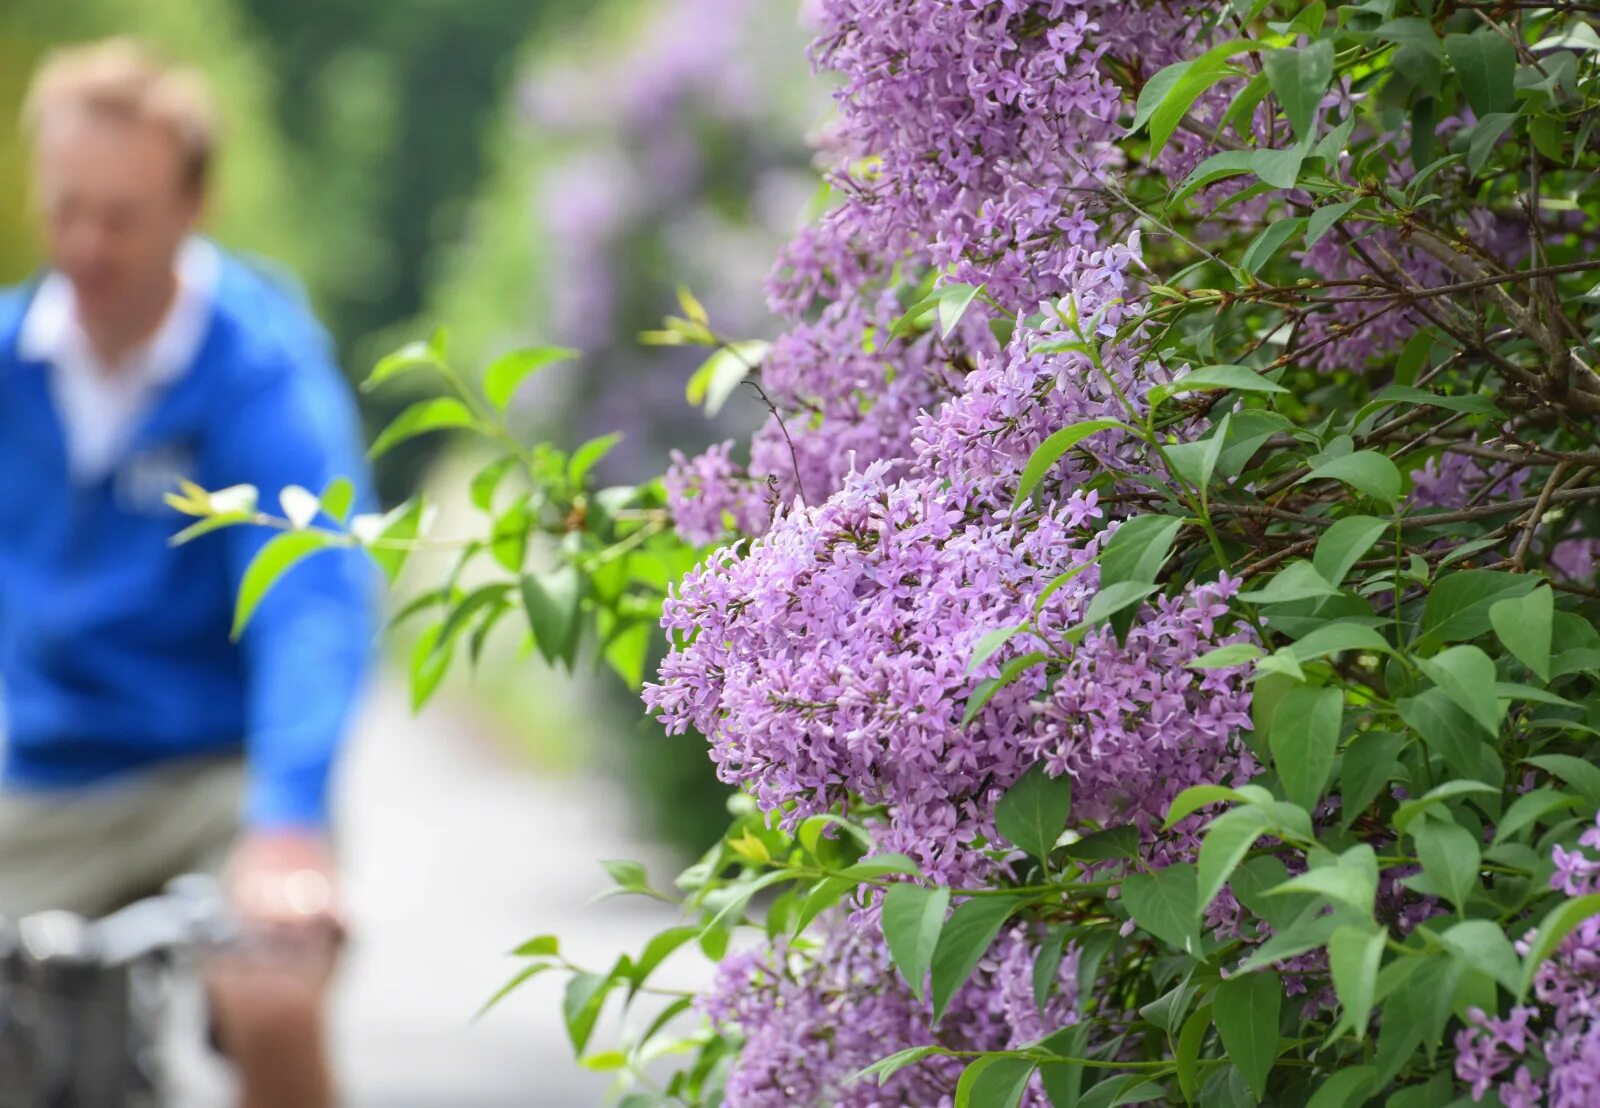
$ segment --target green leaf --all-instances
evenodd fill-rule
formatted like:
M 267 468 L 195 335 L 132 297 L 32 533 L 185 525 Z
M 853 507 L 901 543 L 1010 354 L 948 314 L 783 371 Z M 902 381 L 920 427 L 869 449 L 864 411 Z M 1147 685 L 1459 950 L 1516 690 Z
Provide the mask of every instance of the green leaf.
M 1032 989 L 1036 1010 L 1042 1014 L 1047 1006 L 1051 994 L 1058 983 L 1060 966 L 1064 956 L 1066 937 L 1072 926 L 1063 924 L 1051 928 L 1037 950 L 1031 975 Z
M 1068 857 L 1078 860 L 1108 860 L 1133 857 L 1136 853 L 1139 839 L 1137 827 L 1125 826 L 1102 830 L 1083 837 L 1060 848 Z
M 368 451 L 369 458 L 376 459 L 400 443 L 428 432 L 444 429 L 472 427 L 477 423 L 470 410 L 459 400 L 449 397 L 439 397 L 416 402 L 408 407 L 381 432 Z
M 1526 997 L 1539 966 L 1554 952 L 1564 938 L 1582 923 L 1600 913 L 1600 894 L 1590 894 L 1561 902 L 1544 917 L 1523 961 L 1521 976 L 1517 993 L 1520 1002 Z
M 1442 689 L 1430 687 L 1417 696 L 1400 698 L 1395 704 L 1403 721 L 1421 737 L 1431 752 L 1440 757 L 1448 766 L 1474 766 L 1481 743 L 1481 726 Z
M 564 994 L 563 1013 L 567 1031 L 575 1053 L 581 1055 L 586 1047 L 606 994 L 615 982 L 614 977 L 592 973 L 577 973 L 569 980 Z
M 1256 393 L 1287 393 L 1286 388 L 1264 377 L 1254 369 L 1240 365 L 1207 365 L 1194 370 L 1168 384 L 1150 389 L 1150 402 L 1156 406 L 1171 396 L 1190 391 L 1223 389 Z
M 374 524 L 370 531 L 359 531 L 363 542 L 383 541 L 394 545 L 381 547 L 369 546 L 368 554 L 379 566 L 391 584 L 397 579 L 409 552 L 403 544 L 415 541 L 419 536 L 425 509 L 423 501 L 419 498 L 412 498 L 402 503 L 380 518 L 360 517 L 351 523 L 353 531 L 364 518 Z
M 552 364 L 578 357 L 580 351 L 559 347 L 537 347 L 509 352 L 491 362 L 484 372 L 483 387 L 485 395 L 497 411 L 505 411 L 518 388 L 529 375 Z
M 1306 230 L 1305 245 L 1307 249 L 1311 247 L 1329 232 L 1333 227 L 1361 202 L 1361 198 L 1317 207 L 1307 219 L 1305 226 Z
M 717 415 L 733 392 L 766 357 L 770 344 L 761 340 L 746 340 L 729 344 L 715 351 L 691 376 L 686 389 L 686 395 L 690 405 L 701 406 L 708 417 Z
M 1254 151 L 1247 150 L 1221 152 L 1206 158 L 1181 182 L 1168 203 L 1175 206 L 1201 189 L 1229 177 L 1254 172 Z
M 975 286 L 963 284 L 952 284 L 941 288 L 938 295 L 937 312 L 941 330 L 941 337 L 947 338 L 963 317 L 976 297 L 981 293 L 983 285 Z
M 1521 830 L 1535 824 L 1548 815 L 1578 808 L 1583 801 L 1574 795 L 1546 788 L 1538 788 L 1519 797 L 1510 805 L 1497 823 L 1493 845 L 1498 845 L 1509 840 Z
M 1449 951 L 1468 965 L 1486 974 L 1502 985 L 1510 992 L 1515 993 L 1520 985 L 1521 965 L 1513 944 L 1498 923 L 1483 919 L 1458 922 L 1438 936 L 1440 941 Z
M 1334 863 L 1315 867 L 1270 890 L 1268 895 L 1285 895 L 1297 893 L 1317 895 L 1347 906 L 1364 916 L 1371 916 L 1377 887 L 1377 867 L 1376 856 L 1371 846 L 1363 843 L 1346 850 Z
M 1498 142 L 1519 117 L 1507 111 L 1484 116 L 1472 127 L 1468 150 L 1467 164 L 1470 175 L 1476 176 L 1487 162 Z
M 1300 233 L 1307 224 L 1304 216 L 1272 221 L 1253 239 L 1240 258 L 1239 267 L 1248 274 L 1256 275 L 1289 240 Z
M 414 340 L 382 358 L 361 385 L 362 391 L 369 391 L 385 381 L 404 373 L 419 369 L 442 370 L 443 364 L 433 344 Z
M 1453 33 L 1446 36 L 1443 45 L 1444 52 L 1456 72 L 1463 92 L 1477 117 L 1481 119 L 1492 114 L 1506 111 L 1514 107 L 1514 82 L 1516 66 L 1516 48 L 1497 28 L 1484 27 L 1470 34 Z
M 1041 652 L 1036 651 L 1010 659 L 1006 662 L 998 676 L 981 681 L 968 699 L 962 722 L 963 727 L 969 725 L 1000 689 L 1010 684 L 1032 667 L 1046 661 L 1048 656 Z
M 1213 1012 L 1218 1032 L 1228 1056 L 1244 1077 L 1258 1101 L 1265 1099 L 1268 1078 L 1277 1052 L 1279 1018 L 1283 993 L 1281 983 L 1276 974 L 1269 971 L 1236 975 L 1220 983 L 1212 993 Z
M 1128 608 L 1142 603 L 1148 596 L 1157 591 L 1157 586 L 1150 584 L 1142 584 L 1136 581 L 1120 581 L 1102 589 L 1093 597 L 1084 617 L 1084 624 L 1093 626 Z
M 1268 737 L 1274 765 L 1290 801 L 1310 812 L 1314 809 L 1331 777 L 1342 719 L 1343 695 L 1338 688 L 1301 685 L 1291 689 L 1280 701 L 1273 715 Z
M 1005 1055 L 990 1054 L 977 1058 L 964 1069 L 959 1078 L 954 1099 L 954 1108 L 1016 1108 L 1026 1090 L 1036 1068 L 1036 1063 L 1028 1059 Z
M 1478 885 L 1478 872 L 1481 861 L 1478 839 L 1467 829 L 1445 819 L 1427 817 L 1410 825 L 1410 832 L 1416 844 L 1417 854 L 1425 873 L 1434 887 L 1459 910 L 1464 912 L 1467 901 Z
M 1384 388 L 1361 411 L 1367 412 L 1396 403 L 1423 405 L 1503 419 L 1504 415 L 1490 398 L 1480 393 L 1446 394 L 1431 392 L 1401 384 L 1393 384 Z M 1427 336 L 1430 348 L 1432 343 L 1432 336 Z
M 1205 489 L 1210 486 L 1232 419 L 1232 413 L 1227 413 L 1206 438 L 1163 447 L 1163 453 L 1171 471 L 1188 484 L 1198 489 Z
M 1362 1065 L 1349 1068 L 1331 1070 L 1324 1076 L 1320 1076 L 1315 1091 L 1305 1108 L 1351 1108 L 1364 1102 L 1368 1089 L 1375 1081 L 1377 1074 L 1372 1066 Z
M 554 935 L 541 935 L 526 940 L 511 950 L 511 955 L 519 957 L 530 957 L 553 956 L 559 954 L 559 938 Z
M 1218 82 L 1236 71 L 1226 63 L 1229 58 L 1249 47 L 1250 43 L 1234 40 L 1220 44 L 1191 62 L 1165 92 L 1156 108 L 1149 114 L 1150 157 L 1157 155 L 1181 123 L 1196 99 Z
M 922 876 L 920 867 L 915 861 L 903 854 L 891 852 L 885 852 L 866 858 L 839 871 L 839 876 L 859 881 L 894 874 L 918 877 Z
M 1453 780 L 1436 787 L 1420 797 L 1407 801 L 1398 808 L 1392 821 L 1397 832 L 1404 833 L 1412 822 L 1435 806 L 1456 797 L 1477 794 L 1498 794 L 1500 790 L 1481 782 L 1466 780 Z
M 1228 881 L 1235 869 L 1258 839 L 1272 829 L 1274 822 L 1270 812 L 1261 807 L 1248 806 L 1229 810 L 1213 820 L 1207 829 L 1198 854 L 1196 908 L 1199 917 Z
M 513 575 L 521 572 L 525 558 L 529 533 L 535 522 L 534 515 L 525 499 L 512 504 L 494 520 L 489 543 L 491 553 L 497 563 Z
M 1439 578 L 1431 588 L 1424 606 L 1422 629 L 1424 634 L 1440 642 L 1454 642 L 1470 640 L 1488 631 L 1491 626 L 1489 611 L 1496 602 L 1522 596 L 1534 589 L 1538 581 L 1526 575 L 1486 570 L 1466 569 Z
M 1508 651 L 1544 681 L 1550 681 L 1551 650 L 1554 606 L 1553 590 L 1545 584 L 1518 598 L 1499 600 L 1490 605 L 1488 615 L 1496 634 Z
M 515 454 L 505 454 L 492 460 L 476 473 L 471 480 L 469 487 L 469 498 L 472 504 L 482 512 L 492 513 L 495 494 L 502 480 L 519 463 Z
M 1180 950 L 1192 952 L 1198 948 L 1196 921 L 1199 915 L 1197 870 L 1193 864 L 1183 863 L 1168 866 L 1152 873 L 1135 873 L 1127 875 L 1122 886 L 1122 901 L 1139 926 L 1157 938 Z
M 650 938 L 637 958 L 628 969 L 629 989 L 630 998 L 648 981 L 651 974 L 674 952 L 696 937 L 701 929 L 695 926 L 677 926 L 663 930 Z
M 1102 590 L 1119 582 L 1153 583 L 1170 553 L 1173 541 L 1184 523 L 1182 519 L 1159 515 L 1144 515 L 1131 518 L 1119 525 L 1107 541 L 1099 559 L 1101 570 L 1100 585 Z
M 621 433 L 610 433 L 590 439 L 573 451 L 568 463 L 568 480 L 574 487 L 581 487 L 584 479 L 593 467 L 597 464 L 622 440 Z
M 896 1073 L 943 1050 L 938 1045 L 922 1045 L 901 1050 L 877 1061 L 851 1075 L 847 1080 L 846 1084 L 869 1078 L 875 1078 L 880 1086 Z
M 936 1024 L 941 1019 L 951 1000 L 985 954 L 1008 917 L 1022 904 L 1022 898 L 1006 896 L 982 896 L 972 898 L 959 905 L 951 915 L 938 939 L 931 964 L 932 980 L 933 1019 Z
M 1526 758 L 1527 762 L 1565 781 L 1579 790 L 1591 803 L 1600 804 L 1600 769 L 1587 760 L 1564 754 L 1550 754 Z
M 1392 780 L 1397 770 L 1397 756 L 1404 740 L 1400 735 L 1385 732 L 1369 731 L 1356 734 L 1343 753 L 1340 770 L 1341 813 L 1346 826 L 1367 809 L 1386 783 Z
M 1185 664 L 1185 668 L 1204 670 L 1231 668 L 1248 664 L 1262 657 L 1263 653 L 1259 647 L 1251 643 L 1233 643 L 1213 650 Z
M 1496 735 L 1504 712 L 1495 690 L 1496 674 L 1494 662 L 1478 646 L 1458 645 L 1449 648 L 1431 658 L 1416 658 L 1416 663 L 1423 673 L 1439 687 L 1492 737 Z
M 1019 632 L 1027 629 L 1028 624 L 1018 624 L 992 630 L 986 633 L 978 640 L 965 672 L 969 674 L 979 667 L 991 657 L 1015 635 Z
M 1285 149 L 1257 149 L 1251 153 L 1251 168 L 1261 180 L 1276 188 L 1290 188 L 1297 184 L 1302 166 L 1310 150 L 1309 143 L 1302 142 L 1293 147 Z
M 1387 456 L 1372 450 L 1363 450 L 1317 462 L 1300 483 L 1313 480 L 1326 479 L 1338 480 L 1365 495 L 1393 507 L 1398 500 L 1403 480 L 1397 467 Z
M 1178 794 L 1171 803 L 1163 829 L 1169 829 L 1182 819 L 1205 807 L 1226 802 L 1239 803 L 1262 803 L 1271 801 L 1271 794 L 1258 786 L 1248 785 L 1238 789 L 1216 784 L 1203 784 L 1188 787 Z
M 1536 43 L 1532 48 L 1537 54 L 1550 50 L 1567 49 L 1585 52 L 1600 52 L 1600 34 L 1586 22 L 1570 22 L 1557 33 Z
M 1327 949 L 1329 967 L 1335 990 L 1352 1029 L 1358 1039 L 1365 1037 L 1374 1003 L 1377 977 L 1385 947 L 1386 933 L 1380 928 L 1360 928 L 1347 924 L 1336 929 L 1329 939 Z
M 228 511 L 202 519 L 174 534 L 167 540 L 169 546 L 177 547 L 211 532 L 233 526 L 255 522 L 257 518 L 255 512 L 241 511 Z
M 516 989 L 532 978 L 550 970 L 558 968 L 558 962 L 540 961 L 527 966 L 522 969 L 490 996 L 474 1015 L 474 1020 L 480 1018 Z
M 1299 662 L 1306 662 L 1322 657 L 1349 651 L 1392 653 L 1393 649 L 1383 635 L 1365 624 L 1348 621 L 1339 621 L 1322 626 L 1303 636 L 1285 649 Z
M 1212 1003 L 1208 1002 L 1199 1006 L 1186 1020 L 1179 1034 L 1174 1060 L 1180 1091 L 1186 1103 L 1193 1104 L 1199 1087 L 1199 1056 L 1206 1037 L 1214 1023 Z
M 1318 573 L 1313 564 L 1302 559 L 1291 562 L 1278 572 L 1261 588 L 1241 593 L 1238 598 L 1256 604 L 1286 603 L 1338 595 L 1338 590 Z
M 318 531 L 294 531 L 280 533 L 269 540 L 258 549 L 245 570 L 238 589 L 230 638 L 237 642 L 269 590 L 295 565 L 312 554 L 329 546 L 330 536 Z
M 355 487 L 348 478 L 338 477 L 331 481 L 324 489 L 319 498 L 319 509 L 330 518 L 342 525 L 348 520 L 355 496 Z
M 1114 419 L 1094 419 L 1076 423 L 1055 432 L 1034 451 L 1024 469 L 1014 500 L 1014 508 L 1021 505 L 1060 458 L 1069 450 L 1085 439 L 1101 431 L 1125 425 Z
M 1334 586 L 1341 585 L 1351 569 L 1365 554 L 1390 525 L 1385 521 L 1370 516 L 1357 515 L 1345 517 L 1337 521 L 1324 532 L 1317 543 L 1312 562 L 1319 574 Z
M 928 972 L 944 921 L 950 895 L 949 888 L 898 883 L 890 886 L 884 896 L 881 920 L 885 939 L 895 964 L 915 997 L 922 1001 Z
M 1071 779 L 1066 774 L 1050 777 L 1043 762 L 1037 762 L 1011 786 L 998 803 L 995 814 L 995 829 L 1009 842 L 1042 861 L 1047 859 L 1057 840 L 1065 829 L 1071 808 Z
M 1193 59 L 1188 59 L 1164 67 L 1149 78 L 1140 91 L 1135 107 L 1135 115 L 1128 129 L 1129 134 L 1135 133 L 1142 128 L 1182 78 L 1193 65 Z
M 548 664 L 562 659 L 570 664 L 578 639 L 581 580 L 577 569 L 569 564 L 549 571 L 524 575 L 521 581 L 522 596 L 537 648 Z
M 1439 38 L 1428 20 L 1416 17 L 1407 17 L 1388 21 L 1380 26 L 1373 32 L 1375 36 L 1401 45 L 1414 45 L 1425 52 L 1442 59 L 1444 55 Z
M 1263 65 L 1274 95 L 1282 106 L 1296 136 L 1304 140 L 1314 137 L 1315 114 L 1332 78 L 1334 63 L 1333 42 L 1327 39 L 1318 39 L 1304 48 L 1287 48 L 1269 51 L 1263 55 Z

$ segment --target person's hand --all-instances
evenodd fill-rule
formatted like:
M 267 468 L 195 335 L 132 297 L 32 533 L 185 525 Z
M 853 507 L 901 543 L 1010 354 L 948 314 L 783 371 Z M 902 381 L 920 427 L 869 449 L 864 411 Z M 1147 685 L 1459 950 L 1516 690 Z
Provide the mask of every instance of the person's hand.
M 276 974 L 281 988 L 298 979 L 300 987 L 322 988 L 331 974 L 344 927 L 333 855 L 325 836 L 313 831 L 278 830 L 246 832 L 234 849 L 226 874 L 226 889 L 240 937 L 235 949 L 221 959 L 224 971 Z
M 326 995 L 337 960 L 343 925 L 332 853 L 324 836 L 311 831 L 248 832 L 236 845 L 226 873 L 226 886 L 238 928 L 237 942 L 208 958 L 205 969 L 210 1001 L 222 1047 L 242 1073 L 242 1106 L 316 1106 L 333 1104 L 332 1081 L 323 1045 Z
M 247 832 L 235 848 L 228 867 L 227 885 L 234 912 L 243 924 L 268 926 L 309 925 L 343 927 L 332 852 L 325 836 L 316 831 L 278 830 Z

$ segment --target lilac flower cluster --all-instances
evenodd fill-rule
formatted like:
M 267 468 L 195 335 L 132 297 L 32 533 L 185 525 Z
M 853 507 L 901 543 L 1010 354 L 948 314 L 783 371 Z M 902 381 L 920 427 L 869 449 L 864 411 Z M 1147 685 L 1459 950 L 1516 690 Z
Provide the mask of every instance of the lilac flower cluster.
M 1134 437 L 1106 430 L 1051 470 L 1023 512 L 1012 507 L 1026 462 L 1048 434 L 1077 419 L 1140 419 L 1150 390 L 1170 375 L 1141 355 L 1140 242 L 1107 243 L 1084 201 L 1114 168 L 1123 102 L 1112 67 L 1150 74 L 1196 34 L 1174 5 L 1115 6 L 1095 0 L 820 0 L 817 61 L 843 75 L 833 145 L 843 203 L 790 247 L 769 287 L 774 306 L 793 320 L 759 370 L 779 415 L 757 434 L 746 470 L 731 464 L 727 447 L 676 464 L 667 486 L 680 531 L 697 542 L 740 531 L 670 594 L 662 618 L 674 645 L 644 700 L 672 733 L 703 732 L 723 781 L 741 786 L 785 826 L 840 807 L 869 809 L 876 849 L 909 854 L 930 879 L 958 887 L 994 879 L 1004 853 L 994 823 L 998 800 L 1034 764 L 1072 779 L 1074 828 L 1134 827 L 1152 864 L 1193 856 L 1192 829 L 1159 830 L 1171 798 L 1193 783 L 1246 780 L 1256 768 L 1243 742 L 1251 697 L 1241 668 L 1193 670 L 1187 664 L 1222 645 L 1249 639 L 1226 615 L 1238 583 L 1225 575 L 1151 600 L 1122 635 L 1082 625 L 1101 582 L 1095 559 L 1127 508 L 1083 486 L 1091 477 L 1150 470 Z M 937 1041 L 963 1050 L 1000 1048 L 1034 1039 L 1074 1019 L 1073 956 L 1063 959 L 1063 989 L 1043 1014 L 1033 1005 L 1030 978 L 1038 937 L 1020 923 L 1000 938 L 938 1028 L 894 975 L 872 906 L 831 923 L 820 948 L 781 947 L 734 956 L 703 1003 L 715 1025 L 744 1039 L 727 1088 L 731 1106 L 946 1104 L 961 1065 L 938 1057 L 898 1073 L 886 1086 L 842 1084 L 847 1074 L 899 1048 Z M 986 292 L 954 329 L 909 337 L 889 334 L 902 309 L 895 283 L 932 270 Z M 1025 655 L 1037 659 L 968 712 L 977 690 Z M 973 653 L 986 634 L 1017 630 L 979 665 Z M 1003 345 L 991 331 L 992 309 L 1020 321 Z
M 1077 1001 L 1078 957 L 1070 948 L 1058 967 L 1055 990 L 1042 1009 L 1035 1003 L 1032 980 L 1034 940 L 1021 925 L 1006 930 L 966 985 L 957 993 L 937 1030 L 931 1025 L 928 1008 L 913 998 L 880 946 L 862 933 L 841 924 L 825 937 L 823 950 L 800 953 L 783 945 L 734 953 L 720 964 L 715 982 L 697 1002 L 718 1030 L 742 1037 L 744 1044 L 727 1080 L 727 1102 L 747 1108 L 782 1108 L 825 1104 L 841 1108 L 920 1108 L 947 1104 L 964 1062 L 938 1056 L 892 1075 L 881 1087 L 875 1079 L 849 1080 L 858 1071 L 897 1049 L 926 1045 L 945 1045 L 957 1049 L 1015 1049 L 1073 1021 Z M 1049 1100 L 1035 1087 L 1022 1098 L 1024 1108 L 1048 1108 Z
M 1579 923 L 1535 973 L 1533 993 L 1538 1005 L 1518 1005 L 1503 1019 L 1473 1009 L 1470 1025 L 1457 1034 L 1456 1077 L 1470 1084 L 1474 1100 L 1482 1100 L 1492 1087 L 1505 1108 L 1585 1108 L 1600 1102 L 1600 914 Z M 1600 862 L 1588 852 L 1600 851 L 1600 819 L 1582 833 L 1577 850 L 1554 846 L 1551 887 L 1572 898 L 1600 893 Z M 1529 952 L 1527 939 L 1517 945 L 1524 957 Z
M 953 280 L 985 285 L 998 301 L 1014 311 L 1061 292 L 1075 267 L 1071 248 L 1093 243 L 1098 229 L 1084 203 L 1114 163 L 1122 96 L 1102 58 L 1113 54 L 1150 73 L 1175 57 L 1193 34 L 1177 5 L 1118 5 L 1084 0 L 900 0 L 829 0 L 821 5 L 821 35 L 813 53 L 819 65 L 843 74 L 834 142 L 847 159 L 840 176 L 848 201 L 786 251 L 771 285 L 776 304 L 797 314 L 818 298 L 836 301 L 883 277 L 905 257 L 951 272 Z
M 1093 494 L 1072 494 L 1027 527 L 969 522 L 951 489 L 934 482 L 889 482 L 882 462 L 853 477 L 823 507 L 786 513 L 748 552 L 725 548 L 687 578 L 668 602 L 663 619 L 679 643 L 644 696 L 673 733 L 694 727 L 707 736 L 723 779 L 750 788 L 763 807 L 793 822 L 857 797 L 890 810 L 880 844 L 915 856 L 929 872 L 953 880 L 979 874 L 984 864 L 975 841 L 992 833 L 993 804 L 1035 760 L 1074 778 L 1076 810 L 1084 819 L 1156 827 L 1168 801 L 1183 787 L 1250 768 L 1235 733 L 1247 722 L 1248 697 L 1237 669 L 1190 671 L 1184 663 L 1236 637 L 1218 624 L 1235 585 L 1224 579 L 1157 602 L 1120 642 L 1107 630 L 1093 630 L 1049 669 L 1042 666 L 999 691 L 968 726 L 961 725 L 965 701 L 980 680 L 994 676 L 1004 662 L 1030 650 L 1060 651 L 1058 635 L 1079 623 L 1097 588 L 1096 539 L 1085 538 L 1083 525 L 1100 514 Z M 983 665 L 968 673 L 973 648 L 986 632 L 1031 621 L 1036 631 L 1020 633 Z M 1058 575 L 1074 570 L 1077 576 L 1051 594 L 1033 618 L 1041 591 Z

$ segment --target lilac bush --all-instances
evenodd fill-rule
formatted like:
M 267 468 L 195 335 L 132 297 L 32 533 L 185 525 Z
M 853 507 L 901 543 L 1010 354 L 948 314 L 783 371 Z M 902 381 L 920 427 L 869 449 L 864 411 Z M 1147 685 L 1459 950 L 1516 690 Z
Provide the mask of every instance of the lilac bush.
M 834 205 L 782 253 L 767 290 L 787 329 L 771 342 L 729 334 L 691 294 L 649 342 L 710 348 L 688 391 L 709 406 L 745 401 L 767 417 L 746 447 L 724 443 L 640 487 L 594 488 L 589 453 L 513 446 L 473 491 L 497 528 L 467 554 L 495 557 L 513 579 L 436 598 L 446 613 L 419 644 L 419 677 L 507 611 L 520 611 L 546 660 L 571 665 L 591 642 L 610 661 L 656 615 L 670 647 L 643 700 L 670 733 L 701 735 L 723 780 L 741 789 L 730 832 L 665 893 L 634 863 L 607 863 L 620 891 L 681 901 L 685 921 L 599 971 L 570 964 L 553 935 L 525 943 L 522 975 L 567 971 L 567 1027 L 586 1066 L 617 1071 L 622 1105 L 1051 1106 L 1154 1103 L 1295 1105 L 1590 1104 L 1600 1081 L 1594 946 L 1600 921 L 1600 763 L 1593 751 L 1600 638 L 1593 554 L 1600 492 L 1595 125 L 1600 119 L 1600 41 L 1580 5 L 1149 3 L 1050 0 L 819 0 L 813 61 L 836 83 L 837 119 L 820 140 Z M 553 354 L 512 354 L 469 382 L 436 345 L 395 356 L 374 377 L 430 371 L 451 390 L 379 440 L 457 425 L 506 441 L 502 399 Z M 358 526 L 299 526 L 285 543 L 360 542 L 393 563 L 416 540 L 416 507 Z M 698 996 L 651 991 L 656 968 L 694 947 L 719 966 Z M 600 1012 L 658 999 L 657 1017 L 618 1049 L 590 1050 Z

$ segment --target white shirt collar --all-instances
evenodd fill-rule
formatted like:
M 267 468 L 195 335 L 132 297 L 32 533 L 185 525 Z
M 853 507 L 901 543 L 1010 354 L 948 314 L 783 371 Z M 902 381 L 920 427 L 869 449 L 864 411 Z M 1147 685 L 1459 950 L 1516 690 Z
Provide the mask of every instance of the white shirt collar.
M 173 302 L 156 331 L 130 354 L 118 375 L 130 384 L 135 380 L 150 387 L 172 382 L 185 373 L 199 351 L 210 318 L 211 302 L 219 266 L 218 248 L 198 235 L 185 242 L 176 260 L 177 291 Z M 18 354 L 25 360 L 49 362 L 68 372 L 84 369 L 104 371 L 79 322 L 71 281 L 54 270 L 43 279 L 30 304 L 18 336 Z
M 185 244 L 176 262 L 178 286 L 175 298 L 153 336 L 129 353 L 115 372 L 107 372 L 80 323 L 71 281 L 59 273 L 48 274 L 36 292 L 17 338 L 20 357 L 50 364 L 49 387 L 62 427 L 70 468 L 75 479 L 86 484 L 102 478 L 118 465 L 155 400 L 159 389 L 186 374 L 197 357 L 209 324 L 220 258 L 216 247 L 196 237 Z

